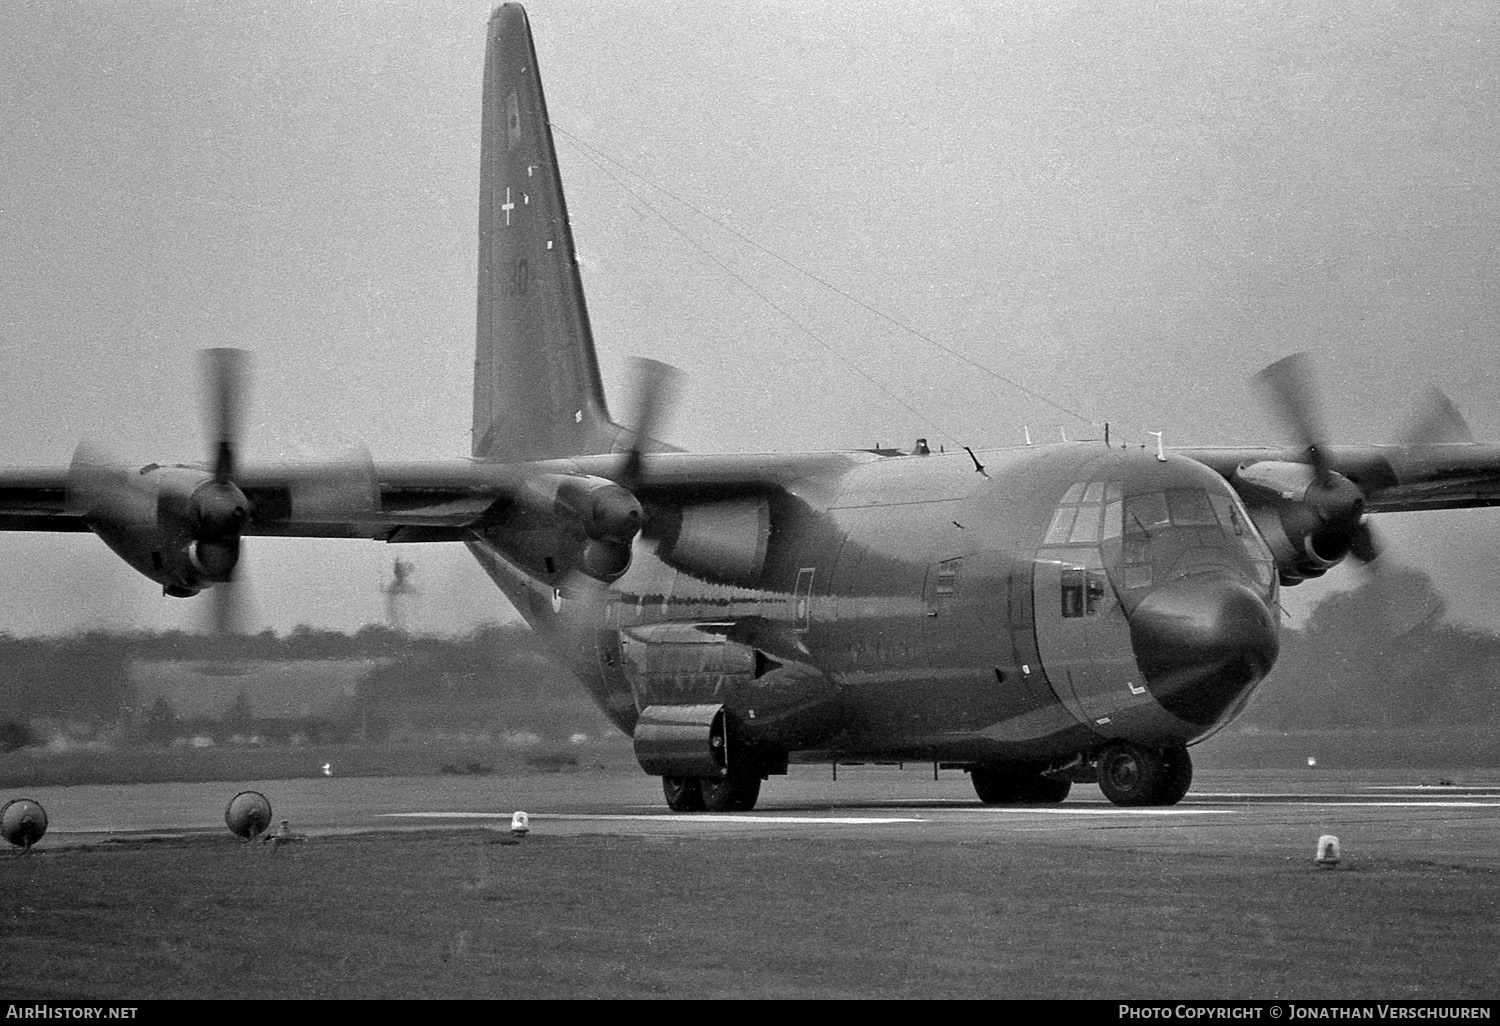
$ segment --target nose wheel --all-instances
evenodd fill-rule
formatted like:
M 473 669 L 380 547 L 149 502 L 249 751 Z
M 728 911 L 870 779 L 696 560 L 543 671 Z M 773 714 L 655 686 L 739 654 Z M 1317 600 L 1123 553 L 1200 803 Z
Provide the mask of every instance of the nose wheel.
M 1113 804 L 1129 807 L 1174 805 L 1186 795 L 1192 780 L 1191 760 L 1186 748 L 1152 749 L 1126 742 L 1116 741 L 1104 746 L 1097 758 L 1098 782 L 1102 792 Z

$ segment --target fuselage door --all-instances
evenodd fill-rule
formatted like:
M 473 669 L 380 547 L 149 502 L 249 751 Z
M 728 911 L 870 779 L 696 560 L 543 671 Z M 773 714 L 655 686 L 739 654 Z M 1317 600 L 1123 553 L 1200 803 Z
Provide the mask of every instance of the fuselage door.
M 1124 622 L 1097 549 L 1043 550 L 1036 559 L 1033 581 L 1034 616 L 1038 649 L 1046 676 L 1057 696 L 1073 715 L 1107 735 L 1115 702 L 1110 700 L 1110 691 L 1127 687 L 1125 679 L 1134 666 L 1128 628 Z

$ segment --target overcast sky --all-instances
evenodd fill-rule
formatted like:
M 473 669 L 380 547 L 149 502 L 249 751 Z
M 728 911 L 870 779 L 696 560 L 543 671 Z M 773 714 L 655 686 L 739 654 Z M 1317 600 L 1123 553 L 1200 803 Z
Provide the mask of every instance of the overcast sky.
M 795 450 L 933 441 L 998 446 L 1106 420 L 1133 438 L 1160 429 L 1170 445 L 1289 442 L 1260 407 L 1246 380 L 1273 359 L 1302 348 L 1317 355 L 1336 441 L 1393 441 L 1423 385 L 1443 387 L 1482 438 L 1500 440 L 1496 239 L 1500 237 L 1500 9 L 1492 1 L 1263 3 L 610 3 L 529 3 L 604 375 L 617 409 L 626 409 L 624 360 L 638 354 L 676 363 L 689 375 L 669 440 L 695 450 Z M 480 78 L 488 3 L 37 3 L 0 6 L 0 464 L 64 466 L 85 434 L 140 462 L 203 456 L 192 355 L 201 346 L 244 346 L 257 354 L 249 459 L 306 458 L 363 441 L 379 460 L 467 454 L 473 337 Z M 397 553 L 417 563 L 414 627 L 450 630 L 513 614 L 462 549 L 254 539 L 248 545 L 256 624 L 353 627 L 385 616 L 379 587 Z M 23 633 L 90 625 L 165 627 L 197 623 L 196 604 L 167 599 L 91 537 L 0 535 L 0 630 Z M 1500 629 L 1500 510 L 1384 517 L 1390 558 L 1428 569 L 1461 617 Z M 1304 605 L 1323 583 L 1290 594 Z

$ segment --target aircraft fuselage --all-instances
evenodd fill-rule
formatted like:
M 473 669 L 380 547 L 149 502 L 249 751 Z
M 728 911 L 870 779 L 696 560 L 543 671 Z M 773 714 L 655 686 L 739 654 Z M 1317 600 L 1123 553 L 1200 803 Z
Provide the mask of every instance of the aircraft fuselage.
M 976 766 L 1024 762 L 1055 764 L 1116 738 L 1159 749 L 1184 746 L 1211 733 L 1234 715 L 1275 659 L 1277 586 L 1272 556 L 1229 485 L 1194 460 L 1093 442 L 965 453 L 895 456 L 854 453 L 840 466 L 792 483 L 778 501 L 726 498 L 717 520 L 685 526 L 673 545 L 637 544 L 630 571 L 598 594 L 518 573 L 491 542 L 478 538 L 469 546 L 535 628 L 553 639 L 613 722 L 629 734 L 645 709 L 723 706 L 741 740 L 784 760 L 932 760 Z M 711 572 L 685 572 L 706 560 Z

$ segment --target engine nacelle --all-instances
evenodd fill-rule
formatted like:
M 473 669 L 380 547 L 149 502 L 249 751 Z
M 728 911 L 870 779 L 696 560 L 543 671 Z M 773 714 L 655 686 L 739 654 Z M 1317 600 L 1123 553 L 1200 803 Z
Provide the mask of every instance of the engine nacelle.
M 762 496 L 742 499 L 698 503 L 677 508 L 653 509 L 647 536 L 656 542 L 656 555 L 670 566 L 702 580 L 746 587 L 756 587 L 765 566 L 771 530 L 770 502 Z
M 198 467 L 151 465 L 134 472 L 96 466 L 76 470 L 70 482 L 70 502 L 88 525 L 115 553 L 140 573 L 162 585 L 165 593 L 179 598 L 194 595 L 206 587 L 230 581 L 240 555 L 240 536 L 250 519 L 250 504 L 241 491 L 232 483 L 216 481 L 212 474 Z
M 633 542 L 640 531 L 644 517 L 640 504 L 629 490 L 608 479 L 591 475 L 547 473 L 529 477 L 512 498 L 499 524 L 505 529 L 493 532 L 492 538 L 507 557 L 542 579 L 560 583 L 573 571 L 608 584 L 623 575 L 630 565 Z
M 1312 465 L 1280 461 L 1264 461 L 1240 466 L 1234 474 L 1233 485 L 1245 501 L 1251 516 L 1275 558 L 1282 585 L 1291 585 L 1320 576 L 1348 556 L 1363 515 L 1366 500 L 1357 485 L 1344 476 L 1330 470 L 1322 482 Z

